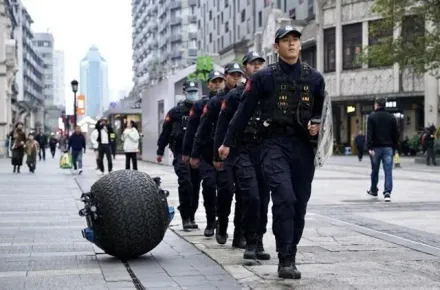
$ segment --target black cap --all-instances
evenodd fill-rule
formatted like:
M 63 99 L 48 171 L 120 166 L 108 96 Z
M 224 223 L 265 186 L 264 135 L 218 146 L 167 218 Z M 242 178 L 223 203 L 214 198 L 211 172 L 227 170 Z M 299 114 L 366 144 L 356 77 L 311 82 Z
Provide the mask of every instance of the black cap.
M 223 73 L 222 73 L 218 71 L 213 71 L 209 74 L 208 78 L 208 82 L 211 81 L 215 80 L 216 79 L 224 79 L 224 77 Z
M 265 62 L 264 56 L 263 58 L 259 53 L 254 51 L 250 51 L 244 56 L 242 60 L 243 64 L 245 64 L 249 62 L 251 62 L 255 60 L 259 59 L 264 62 Z
M 289 34 L 292 34 L 298 37 L 298 38 L 301 37 L 302 34 L 297 29 L 290 25 L 289 25 L 282 27 L 277 30 L 275 36 L 275 40 L 279 40 L 279 39 L 283 38 Z
M 375 97 L 375 102 L 378 106 L 383 107 L 385 107 L 387 100 L 385 97 L 377 97 L 376 99 Z
M 198 91 L 198 83 L 196 81 L 192 80 L 187 80 L 183 85 L 183 90 L 187 92 L 194 91 Z
M 237 72 L 244 74 L 244 72 L 240 64 L 236 62 L 231 62 L 233 63 L 228 63 L 225 67 L 225 74 L 227 74 Z

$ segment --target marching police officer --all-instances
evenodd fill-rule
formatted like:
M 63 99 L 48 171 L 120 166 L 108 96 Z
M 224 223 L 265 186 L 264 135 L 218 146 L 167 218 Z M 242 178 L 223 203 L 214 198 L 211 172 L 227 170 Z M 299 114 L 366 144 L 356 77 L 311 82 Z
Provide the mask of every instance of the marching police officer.
M 261 164 L 264 177 L 272 194 L 273 208 L 273 231 L 275 236 L 279 261 L 278 274 L 279 278 L 296 279 L 301 279 L 301 273 L 297 270 L 295 262 L 297 247 L 303 232 L 307 204 L 311 193 L 311 186 L 314 175 L 314 149 L 310 139 L 317 135 L 319 131 L 319 124 L 311 121 L 320 118 L 325 97 L 325 84 L 322 75 L 298 59 L 301 48 L 300 39 L 301 33 L 290 25 L 277 30 L 274 47 L 278 52 L 280 59 L 278 63 L 272 64 L 266 68 L 254 74 L 247 83 L 238 109 L 231 122 L 223 144 L 219 150 L 220 157 L 224 158 L 228 155 L 233 139 L 243 132 L 250 118 L 256 111 L 260 111 L 260 117 L 263 124 L 260 135 L 262 139 L 261 150 Z
M 174 157 L 173 164 L 175 172 L 178 177 L 179 209 L 181 215 L 184 230 L 197 229 L 198 225 L 195 222 L 195 214 L 198 208 L 198 204 L 200 185 L 200 179 L 198 171 L 191 168 L 183 161 L 182 154 L 183 139 L 185 134 L 190 109 L 194 103 L 199 99 L 197 82 L 192 81 L 186 81 L 183 87 L 185 100 L 181 101 L 168 112 L 166 116 L 162 131 L 158 139 L 157 162 L 162 162 L 165 147 L 168 145 L 172 152 Z
M 244 254 L 244 259 L 251 259 L 270 260 L 270 254 L 265 252 L 263 245 L 263 236 L 266 232 L 267 220 L 267 214 L 270 197 L 267 185 L 263 179 L 260 168 L 260 151 L 259 140 L 256 139 L 259 124 L 257 124 L 259 116 L 254 116 L 250 120 L 242 136 L 237 140 L 235 145 L 238 155 L 238 163 L 237 182 L 242 195 L 243 209 L 243 224 L 246 240 L 246 250 Z M 218 120 L 214 143 L 217 149 L 221 146 L 225 137 L 230 122 L 237 109 L 241 96 L 244 90 L 244 86 L 238 86 L 227 94 L 223 100 L 222 107 Z M 243 58 L 243 66 L 248 77 L 250 77 L 256 72 L 264 67 L 265 59 L 256 52 L 250 50 Z M 219 156 L 216 149 L 216 161 L 222 161 Z
M 212 159 L 217 170 L 217 207 L 218 223 L 216 231 L 216 239 L 219 244 L 225 244 L 228 239 L 227 230 L 232 201 L 235 191 L 236 195 L 236 201 L 234 223 L 235 229 L 232 243 L 232 247 L 245 248 L 245 242 L 242 231 L 242 220 L 241 199 L 236 186 L 236 176 L 235 172 L 237 168 L 236 164 L 237 156 L 231 157 L 223 164 Z M 225 70 L 226 86 L 224 90 L 220 92 L 207 103 L 204 108 L 197 131 L 194 142 L 193 151 L 193 158 L 197 158 L 200 148 L 207 148 L 213 152 L 219 148 L 214 148 L 213 140 L 217 121 L 223 99 L 229 91 L 237 86 L 244 76 L 244 72 L 240 64 L 234 62 L 226 65 Z
M 207 222 L 207 226 L 203 234 L 207 237 L 213 237 L 216 224 L 216 171 L 211 163 L 212 157 L 212 149 L 207 152 L 202 152 L 202 157 L 198 166 L 199 171 L 202 182 L 202 192 L 206 214 Z M 223 74 L 217 71 L 210 72 L 208 79 L 208 87 L 210 90 L 210 94 L 195 102 L 190 111 L 186 131 L 183 142 L 183 159 L 186 164 L 189 164 L 194 137 L 197 130 L 204 105 L 216 94 L 218 90 L 222 89 L 224 85 L 224 78 Z

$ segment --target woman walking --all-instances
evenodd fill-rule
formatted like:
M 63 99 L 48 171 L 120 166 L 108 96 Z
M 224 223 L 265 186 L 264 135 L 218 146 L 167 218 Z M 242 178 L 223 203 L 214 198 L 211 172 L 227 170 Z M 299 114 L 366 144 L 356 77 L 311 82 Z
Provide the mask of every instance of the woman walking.
M 23 127 L 23 123 L 20 122 L 16 124 L 15 128 L 10 134 L 11 141 L 10 144 L 11 144 L 12 158 L 11 162 L 13 166 L 13 173 L 20 173 L 20 167 L 22 166 L 24 155 L 24 149 L 26 140 L 26 136 Z
M 140 136 L 135 123 L 132 119 L 131 121 L 129 121 L 126 129 L 125 129 L 121 138 L 123 142 L 124 142 L 123 147 L 125 153 L 126 163 L 126 169 L 129 170 L 130 168 L 130 163 L 134 164 L 133 165 L 133 170 L 137 170 L 137 153 L 139 149 L 139 144 Z

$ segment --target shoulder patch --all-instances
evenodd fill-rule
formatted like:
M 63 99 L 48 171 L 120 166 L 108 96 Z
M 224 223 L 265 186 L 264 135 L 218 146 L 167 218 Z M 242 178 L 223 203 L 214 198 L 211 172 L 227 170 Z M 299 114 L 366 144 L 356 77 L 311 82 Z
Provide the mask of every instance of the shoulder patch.
M 171 119 L 168 113 L 167 114 L 165 118 L 165 122 L 167 122 L 171 121 Z
M 251 90 L 252 86 L 252 81 L 250 78 L 246 83 L 244 90 L 246 92 Z
M 208 113 L 208 104 L 205 104 L 204 108 L 203 109 L 202 115 L 206 115 L 204 114 Z
M 227 99 L 224 99 L 222 102 L 221 106 L 221 110 L 225 110 L 227 107 Z
M 193 117 L 195 114 L 194 110 L 192 107 L 189 112 L 189 117 Z

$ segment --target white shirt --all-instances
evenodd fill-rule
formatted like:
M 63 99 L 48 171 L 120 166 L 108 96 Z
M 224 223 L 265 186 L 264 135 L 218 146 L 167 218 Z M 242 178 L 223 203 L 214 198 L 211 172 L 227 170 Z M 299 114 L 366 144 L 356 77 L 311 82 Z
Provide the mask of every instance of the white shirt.
M 109 135 L 107 131 L 107 129 L 105 126 L 101 129 L 100 134 L 101 132 L 101 142 L 99 143 L 104 144 L 109 144 Z

